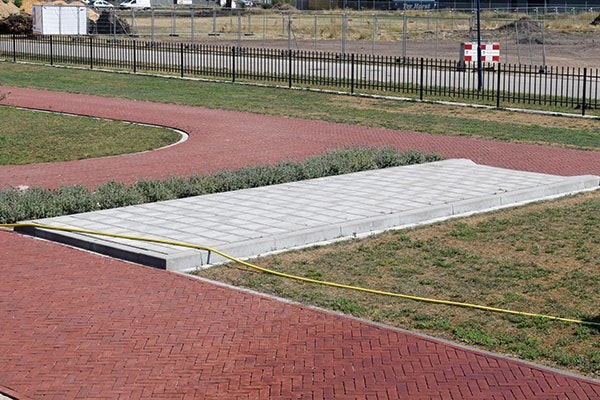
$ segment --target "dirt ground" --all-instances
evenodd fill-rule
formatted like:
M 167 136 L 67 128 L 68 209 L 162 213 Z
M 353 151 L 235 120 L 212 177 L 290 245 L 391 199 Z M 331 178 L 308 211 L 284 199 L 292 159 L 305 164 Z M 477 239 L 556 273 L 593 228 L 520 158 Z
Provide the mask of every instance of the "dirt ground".
M 494 32 L 483 32 L 481 36 L 501 45 L 501 61 L 512 64 L 543 65 L 561 67 L 584 67 L 596 69 L 600 69 L 600 33 L 592 32 L 548 32 L 543 42 L 537 38 L 517 38 L 514 33 L 505 35 Z M 401 42 L 379 41 L 346 41 L 345 48 L 346 53 L 367 54 L 373 54 L 398 57 L 402 56 L 422 58 L 458 60 L 460 51 L 460 43 L 472 41 L 468 31 L 441 38 L 408 38 L 405 50 Z M 287 49 L 289 45 L 294 50 L 337 52 L 342 52 L 342 40 L 321 40 L 316 43 L 312 40 L 293 40 L 289 42 L 285 40 L 256 40 L 244 38 L 240 41 L 242 46 L 272 48 L 283 48 Z M 236 46 L 238 42 L 234 40 L 225 40 L 207 39 L 206 43 Z

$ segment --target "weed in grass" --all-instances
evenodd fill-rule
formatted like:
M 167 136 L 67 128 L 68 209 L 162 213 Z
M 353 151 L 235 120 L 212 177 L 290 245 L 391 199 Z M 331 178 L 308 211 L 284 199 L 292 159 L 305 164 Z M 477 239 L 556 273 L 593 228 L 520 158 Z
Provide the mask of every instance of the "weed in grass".
M 478 327 L 471 323 L 464 323 L 454 328 L 453 333 L 457 339 L 469 344 L 482 345 L 492 349 L 498 345 L 498 340 L 491 334 Z
M 507 350 L 516 354 L 520 358 L 528 360 L 536 360 L 548 357 L 549 351 L 543 348 L 542 344 L 539 339 L 524 335 L 517 335 L 509 340 L 506 346 Z
M 432 316 L 424 314 L 417 314 L 412 317 L 413 321 L 410 325 L 413 329 L 431 330 L 440 331 L 452 331 L 454 328 L 452 324 L 448 319 L 437 316 Z
M 558 364 L 562 366 L 571 367 L 579 365 L 585 364 L 587 360 L 584 356 L 560 351 L 555 352 L 555 358 Z
M 584 325 L 580 325 L 575 328 L 575 332 L 574 335 L 579 339 L 589 339 L 592 334 L 594 333 L 590 327 Z
M 338 297 L 328 300 L 317 301 L 317 304 L 322 307 L 329 308 L 336 311 L 357 316 L 361 316 L 365 311 L 366 309 L 358 302 L 356 300 L 344 297 Z
M 309 268 L 305 273 L 305 277 L 318 280 L 323 278 L 323 274 L 319 271 L 316 270 L 312 268 Z
M 499 278 L 514 280 L 520 280 L 525 281 L 532 278 L 537 278 L 546 277 L 553 272 L 549 269 L 528 261 L 527 263 L 516 261 L 511 262 L 498 262 L 498 267 L 491 271 L 491 274 Z
M 412 267 L 400 266 L 396 266 L 391 269 L 391 274 L 392 272 L 393 277 L 398 278 L 413 276 L 419 273 L 419 272 L 416 268 Z
M 265 286 L 266 285 L 271 283 L 270 276 L 270 275 L 264 273 L 260 273 L 257 275 L 255 275 L 248 279 L 244 281 L 244 285 L 252 289 L 258 289 Z
M 525 299 L 525 297 L 519 294 L 511 292 L 505 292 L 503 296 L 503 304 L 510 307 L 514 306 L 514 303 L 523 303 Z
M 450 233 L 451 236 L 464 239 L 475 239 L 477 236 L 476 229 L 473 228 L 464 223 L 457 223 L 454 227 L 454 228 Z

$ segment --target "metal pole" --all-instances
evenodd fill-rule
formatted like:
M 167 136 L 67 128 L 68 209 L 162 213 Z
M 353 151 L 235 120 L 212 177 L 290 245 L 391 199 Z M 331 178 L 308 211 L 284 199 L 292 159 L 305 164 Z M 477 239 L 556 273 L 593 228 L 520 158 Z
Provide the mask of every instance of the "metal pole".
M 355 56 L 353 52 L 351 55 L 351 94 L 354 94 L 355 80 Z
M 249 9 L 248 12 L 248 34 L 252 34 L 252 30 L 251 25 L 252 27 L 251 14 L 251 9 Z
M 542 22 L 542 28 L 541 32 L 542 38 L 542 57 L 543 57 L 542 61 L 544 69 L 545 71 L 546 67 L 546 58 L 545 39 L 545 18 Z
M 184 44 L 182 43 L 180 43 L 180 75 L 182 79 L 184 76 Z
M 213 9 L 212 22 L 212 33 L 216 33 L 216 11 L 217 10 Z
M 483 90 L 483 68 L 482 64 L 481 35 L 480 6 L 480 0 L 477 0 L 477 44 L 478 42 L 477 50 L 478 64 L 477 62 L 478 76 L 478 89 L 479 91 Z
M 231 60 L 232 66 L 232 82 L 235 83 L 236 79 L 236 48 L 234 47 L 232 47 L 232 62 Z
M 191 10 L 191 39 L 192 43 L 194 43 L 195 31 L 195 14 L 194 10 Z
M 423 89 L 424 83 L 424 58 L 421 58 L 420 61 L 420 78 L 419 80 L 420 84 L 419 93 L 420 93 L 419 97 L 421 101 L 423 100 L 423 96 L 424 88 Z
M 151 39 L 154 43 L 155 39 L 155 19 L 154 8 L 152 8 L 151 11 Z
M 373 14 L 373 27 L 372 46 L 372 55 L 376 54 L 375 53 L 375 44 L 377 32 L 377 28 L 378 23 L 377 16 L 376 14 Z
M 238 25 L 237 40 L 237 47 L 240 48 L 241 46 L 241 33 L 242 35 L 241 14 L 239 10 L 237 12 Z
M 500 101 L 501 81 L 501 65 L 502 64 L 498 63 L 497 72 L 497 83 L 496 104 L 496 108 L 500 108 Z
M 407 46 L 407 16 L 405 12 L 403 14 L 403 28 L 402 49 L 402 53 L 403 63 L 406 59 L 407 53 L 406 44 Z
M 584 67 L 583 72 L 583 86 L 582 105 L 582 116 L 585 116 L 585 112 L 587 104 L 586 103 L 587 82 L 587 69 L 588 68 Z
M 314 17 L 314 50 L 316 53 L 317 49 L 317 44 L 318 26 L 318 18 L 317 13 L 315 10 Z
M 50 65 L 53 65 L 53 39 L 52 41 L 53 36 L 51 34 L 49 37 L 50 43 L 49 41 L 50 47 Z
M 291 88 L 292 88 L 292 52 L 291 47 L 288 51 L 288 87 Z
M 438 56 L 439 38 L 439 16 L 436 16 L 435 23 L 435 57 L 437 60 Z
M 288 14 L 287 32 L 288 34 L 288 50 L 292 51 L 291 50 L 291 42 L 292 28 L 292 24 L 291 13 L 289 13 Z
M 346 44 L 347 26 L 347 19 L 348 17 L 346 12 L 345 12 L 342 17 L 342 54 L 345 54 L 346 52 Z

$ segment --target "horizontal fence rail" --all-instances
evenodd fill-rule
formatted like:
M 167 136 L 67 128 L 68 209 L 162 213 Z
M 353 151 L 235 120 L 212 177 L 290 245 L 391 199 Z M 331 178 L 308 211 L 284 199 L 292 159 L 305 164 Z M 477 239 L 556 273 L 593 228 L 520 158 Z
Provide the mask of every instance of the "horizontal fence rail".
M 600 109 L 600 69 L 498 64 L 485 64 L 480 75 L 475 64 L 460 64 L 455 60 L 446 60 L 279 49 L 252 48 L 191 43 L 163 42 L 89 36 L 30 36 L 0 35 L 0 58 L 13 61 L 109 69 L 215 79 L 221 80 L 253 82 L 282 86 L 326 89 L 358 94 L 370 94 L 406 97 L 425 100 L 459 101 L 501 107 L 521 106 L 550 111 L 578 110 L 582 115 Z

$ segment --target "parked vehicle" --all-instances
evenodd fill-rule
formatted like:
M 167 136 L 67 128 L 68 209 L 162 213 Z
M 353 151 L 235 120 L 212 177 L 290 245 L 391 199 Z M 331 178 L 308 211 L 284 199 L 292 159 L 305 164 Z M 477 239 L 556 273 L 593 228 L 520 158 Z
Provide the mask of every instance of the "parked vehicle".
M 152 5 L 150 0 L 128 0 L 124 1 L 119 4 L 119 8 L 126 9 L 150 9 Z
M 110 3 L 105 0 L 96 0 L 91 3 L 90 4 L 91 7 L 96 8 L 114 8 L 113 4 Z

